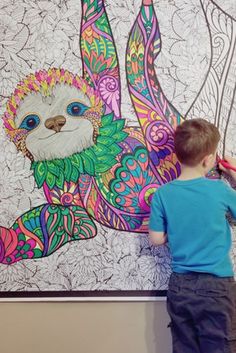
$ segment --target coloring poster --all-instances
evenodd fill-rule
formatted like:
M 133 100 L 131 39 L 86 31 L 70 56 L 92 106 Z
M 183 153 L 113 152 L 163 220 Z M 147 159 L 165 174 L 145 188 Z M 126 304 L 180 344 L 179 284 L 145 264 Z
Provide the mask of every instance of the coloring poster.
M 0 150 L 1 169 L 0 183 L 0 296 L 5 297 L 71 296 L 78 297 L 142 296 L 165 295 L 171 270 L 168 246 L 151 247 L 147 237 L 149 212 L 152 195 L 158 187 L 176 178 L 181 170 L 173 149 L 173 134 L 176 126 L 186 119 L 197 117 L 205 118 L 219 126 L 222 136 L 218 154 L 236 155 L 235 85 L 236 81 L 236 5 L 234 0 L 228 0 L 226 4 L 220 1 L 202 0 L 106 0 L 57 0 L 47 1 L 25 0 L 2 0 L 0 7 L 0 96 L 1 103 Z M 235 240 L 231 256 L 236 263 Z

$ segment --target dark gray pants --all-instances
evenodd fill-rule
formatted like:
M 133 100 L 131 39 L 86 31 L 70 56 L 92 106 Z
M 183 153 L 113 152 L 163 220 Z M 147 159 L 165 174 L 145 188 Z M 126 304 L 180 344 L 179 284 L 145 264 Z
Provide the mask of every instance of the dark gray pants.
M 171 319 L 170 325 L 171 329 L 173 346 L 173 353 L 236 353 L 236 332 L 232 332 L 236 319 L 236 286 L 233 278 L 222 278 L 207 274 L 197 273 L 181 274 L 173 273 L 170 278 L 169 287 L 167 294 L 167 309 Z

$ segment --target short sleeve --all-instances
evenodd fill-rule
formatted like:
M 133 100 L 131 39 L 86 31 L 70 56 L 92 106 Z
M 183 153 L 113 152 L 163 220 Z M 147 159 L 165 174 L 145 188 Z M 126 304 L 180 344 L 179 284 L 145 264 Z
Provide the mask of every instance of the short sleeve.
M 155 231 L 162 231 L 166 232 L 166 227 L 167 229 L 165 214 L 161 201 L 159 193 L 159 191 L 156 191 L 151 202 L 151 211 L 149 223 L 149 229 Z
M 225 200 L 227 204 L 229 211 L 236 220 L 236 190 L 235 190 L 231 187 L 224 183 L 225 193 Z

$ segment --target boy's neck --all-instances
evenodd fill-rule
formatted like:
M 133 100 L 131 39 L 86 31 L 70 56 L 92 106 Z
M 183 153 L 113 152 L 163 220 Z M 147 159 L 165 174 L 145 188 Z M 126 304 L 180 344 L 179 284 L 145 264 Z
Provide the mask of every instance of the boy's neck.
M 178 180 L 189 180 L 198 178 L 203 177 L 205 176 L 205 172 L 204 168 L 200 165 L 199 165 L 192 167 L 187 166 L 182 164 L 181 167 L 181 173 L 179 177 L 178 176 Z

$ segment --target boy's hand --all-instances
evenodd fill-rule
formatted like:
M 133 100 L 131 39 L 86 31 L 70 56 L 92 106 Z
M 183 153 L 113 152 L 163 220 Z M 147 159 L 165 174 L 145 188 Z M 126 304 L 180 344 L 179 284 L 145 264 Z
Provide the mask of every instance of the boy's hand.
M 167 241 L 167 234 L 163 232 L 160 232 L 149 230 L 149 239 L 151 243 L 151 244 L 156 246 L 158 245 L 162 245 L 166 243 Z
M 230 169 L 223 167 L 223 166 L 220 162 L 219 165 L 219 169 L 221 170 L 233 178 L 236 183 L 236 172 Z M 234 167 L 236 168 L 236 159 L 232 157 L 228 156 L 225 156 L 224 159 L 225 160 Z

